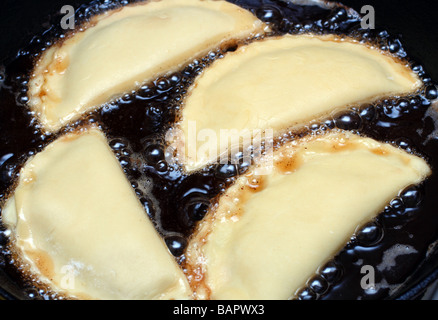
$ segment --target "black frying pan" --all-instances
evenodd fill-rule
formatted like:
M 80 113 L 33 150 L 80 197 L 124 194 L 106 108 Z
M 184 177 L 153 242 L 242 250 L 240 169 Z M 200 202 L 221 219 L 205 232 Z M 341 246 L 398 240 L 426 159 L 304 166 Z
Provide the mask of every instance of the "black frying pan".
M 371 5 L 375 8 L 377 28 L 388 30 L 391 35 L 400 36 L 404 46 L 409 55 L 424 66 L 426 71 L 434 81 L 438 82 L 438 38 L 436 34 L 438 27 L 438 20 L 435 12 L 432 8 L 435 0 L 346 0 L 340 2 L 360 12 L 363 5 Z M 46 23 L 51 18 L 61 18 L 60 10 L 63 5 L 71 5 L 76 8 L 90 1 L 82 0 L 0 0 L 0 65 L 5 61 L 14 57 L 20 49 L 27 45 L 34 35 L 40 33 L 49 27 Z M 432 286 L 438 278 L 438 253 L 431 252 L 430 261 L 420 268 L 406 285 L 405 289 L 398 299 L 416 299 L 424 297 L 426 290 Z M 23 299 L 29 296 L 29 293 L 24 293 L 6 276 L 0 271 L 0 295 L 7 299 Z

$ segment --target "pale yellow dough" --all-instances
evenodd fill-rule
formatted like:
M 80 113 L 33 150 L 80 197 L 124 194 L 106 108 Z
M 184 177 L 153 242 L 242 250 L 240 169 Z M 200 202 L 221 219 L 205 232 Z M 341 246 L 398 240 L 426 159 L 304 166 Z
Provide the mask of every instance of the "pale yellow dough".
M 71 121 L 77 119 L 79 115 L 124 94 L 136 89 L 143 83 L 177 70 L 185 64 L 232 39 L 245 39 L 264 32 L 265 25 L 250 12 L 223 0 L 161 0 L 146 2 L 111 11 L 94 18 L 87 29 L 48 49 L 37 64 L 29 87 L 30 105 L 37 114 L 46 130 L 54 131 Z
M 84 299 L 188 299 L 192 296 L 187 280 L 149 219 L 131 187 L 103 134 L 95 128 L 84 132 L 65 136 L 54 142 L 28 162 L 21 171 L 18 185 L 13 196 L 9 199 L 3 212 L 3 220 L 10 229 L 15 247 L 21 257 L 30 267 L 30 271 L 55 291 L 73 298 Z
M 350 133 L 334 132 L 324 136 L 310 137 L 287 144 L 274 153 L 273 162 L 266 158 L 259 166 L 274 164 L 272 172 L 265 176 L 254 176 L 254 169 L 239 179 L 219 200 L 201 224 L 191 241 L 186 255 L 191 283 L 199 299 L 271 299 L 280 300 L 292 298 L 297 290 L 346 244 L 359 226 L 371 220 L 405 187 L 419 183 L 431 173 L 429 166 L 424 160 L 389 145 L 379 143 L 368 138 L 363 138 Z
M 226 139 L 220 139 L 222 130 L 236 129 L 244 137 L 245 132 L 251 134 L 256 130 L 270 129 L 277 133 L 283 130 L 305 124 L 350 106 L 373 101 L 384 95 L 398 95 L 415 92 L 421 85 L 419 78 L 406 66 L 378 50 L 348 39 L 343 40 L 330 36 L 288 35 L 254 42 L 226 55 L 224 59 L 218 60 L 196 80 L 184 103 L 182 114 L 182 121 L 179 126 L 184 140 L 179 149 L 181 157 L 187 171 L 197 170 L 212 162 L 232 147 Z

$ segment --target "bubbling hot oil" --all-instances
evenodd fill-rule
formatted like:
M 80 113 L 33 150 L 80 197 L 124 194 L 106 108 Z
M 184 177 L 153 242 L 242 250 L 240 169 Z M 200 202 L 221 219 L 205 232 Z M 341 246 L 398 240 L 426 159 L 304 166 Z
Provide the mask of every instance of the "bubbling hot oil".
M 188 175 L 177 165 L 167 163 L 165 134 L 178 119 L 182 101 L 194 79 L 215 60 L 221 59 L 226 52 L 235 50 L 239 43 L 210 53 L 203 58 L 193 61 L 181 71 L 145 84 L 138 90 L 85 115 L 79 120 L 55 134 L 44 133 L 34 114 L 27 108 L 27 87 L 34 60 L 44 49 L 63 36 L 62 30 L 52 27 L 42 36 L 33 38 L 32 42 L 5 66 L 0 67 L 0 133 L 0 200 L 3 204 L 14 188 L 20 169 L 26 161 L 62 134 L 90 124 L 99 126 L 105 133 L 113 150 L 145 210 L 177 260 L 184 269 L 184 250 L 197 223 L 204 218 L 210 204 L 233 183 L 238 176 L 245 173 L 251 163 L 241 161 L 237 164 L 212 165 L 198 172 Z M 360 18 L 343 7 L 323 8 L 315 6 L 301 6 L 274 0 L 229 0 L 249 10 L 269 24 L 273 31 L 271 35 L 310 33 L 347 35 L 376 46 L 397 58 L 404 59 L 421 78 L 425 85 L 421 92 L 408 96 L 381 100 L 371 105 L 358 106 L 329 118 L 325 121 L 311 124 L 301 132 L 286 132 L 274 142 L 275 147 L 300 136 L 314 134 L 336 128 L 353 131 L 383 142 L 388 142 L 425 158 L 433 169 L 437 166 L 438 158 L 435 124 L 437 117 L 431 106 L 433 100 L 437 98 L 437 91 L 422 66 L 410 61 L 399 40 L 391 37 L 384 31 L 380 32 L 360 29 Z M 342 251 L 331 261 L 321 267 L 297 295 L 297 299 L 368 299 L 387 298 L 396 295 L 398 288 L 425 258 L 430 243 L 435 240 L 438 229 L 433 210 L 438 204 L 432 193 L 438 188 L 437 176 L 433 170 L 433 175 L 420 186 L 412 186 L 401 192 L 375 220 L 360 228 Z M 12 281 L 12 287 L 21 292 L 21 298 L 34 299 L 63 299 L 27 274 L 16 260 L 6 228 L 0 229 L 0 268 Z M 78 11 L 78 22 L 85 21 L 94 15 L 135 1 L 93 1 Z M 376 286 L 374 290 L 364 290 L 360 285 L 362 265 L 381 266 L 376 272 Z M 397 262 L 381 267 L 382 258 L 385 254 Z

